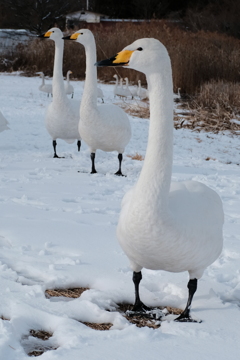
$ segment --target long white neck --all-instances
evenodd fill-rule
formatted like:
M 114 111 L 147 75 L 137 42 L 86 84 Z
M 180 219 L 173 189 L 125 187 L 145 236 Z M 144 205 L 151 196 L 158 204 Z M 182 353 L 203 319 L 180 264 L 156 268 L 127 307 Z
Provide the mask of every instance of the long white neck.
M 90 106 L 92 108 L 97 108 L 97 68 L 94 64 L 96 63 L 96 46 L 94 37 L 93 36 L 85 47 L 86 57 L 86 73 L 84 89 L 80 109 L 80 114 L 85 109 Z
M 42 80 L 42 85 L 45 85 L 45 78 L 43 73 L 41 74 Z
M 67 84 L 69 84 L 69 80 L 70 72 L 67 72 Z
M 161 72 L 157 71 L 146 76 L 149 90 L 150 110 L 150 120 L 148 142 L 144 164 L 138 181 L 136 187 L 136 196 L 141 196 L 140 194 L 148 193 L 147 199 L 151 199 L 152 203 L 150 206 L 157 212 L 160 211 L 166 211 L 168 207 L 168 199 L 172 170 L 173 144 L 173 93 L 172 78 L 170 60 L 166 59 L 164 68 L 161 68 Z
M 64 39 L 59 39 L 55 41 L 55 52 L 54 61 L 53 82 L 53 102 L 61 100 L 62 101 L 66 99 L 66 96 L 64 86 L 63 75 L 62 71 L 63 57 Z

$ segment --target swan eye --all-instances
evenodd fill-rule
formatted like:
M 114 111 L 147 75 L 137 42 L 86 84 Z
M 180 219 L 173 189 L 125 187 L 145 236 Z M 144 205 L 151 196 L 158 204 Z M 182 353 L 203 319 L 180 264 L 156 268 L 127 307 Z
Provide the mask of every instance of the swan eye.
M 140 47 L 136 49 L 139 51 L 142 51 L 143 49 L 144 48 Z

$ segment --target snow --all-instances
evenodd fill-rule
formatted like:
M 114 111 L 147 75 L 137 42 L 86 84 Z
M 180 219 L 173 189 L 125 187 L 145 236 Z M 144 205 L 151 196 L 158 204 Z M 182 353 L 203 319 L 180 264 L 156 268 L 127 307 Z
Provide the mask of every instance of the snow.
M 173 315 L 166 316 L 159 329 L 139 328 L 127 321 L 116 309 L 116 304 L 123 302 L 134 303 L 134 290 L 128 260 L 118 244 L 115 233 L 122 199 L 127 190 L 134 185 L 143 164 L 126 156 L 138 153 L 144 156 L 147 142 L 149 120 L 130 117 L 133 135 L 124 155 L 123 170 L 127 177 L 113 176 L 118 167 L 117 154 L 98 151 L 96 155 L 97 174 L 89 175 L 91 166 L 88 147 L 83 143 L 79 154 L 76 143 L 70 145 L 58 139 L 58 155 L 65 159 L 54 159 L 51 139 L 44 126 L 44 115 L 51 98 L 38 90 L 40 77 L 26 78 L 15 74 L 0 74 L 0 109 L 8 120 L 10 130 L 0 133 L 0 284 L 1 292 L 0 315 L 9 320 L 0 320 L 0 358 L 4 360 L 16 360 L 29 359 L 27 353 L 42 344 L 41 340 L 28 336 L 31 329 L 47 331 L 54 334 L 43 344 L 50 350 L 41 355 L 41 359 L 142 360 L 154 360 L 160 358 L 165 360 L 208 359 L 238 359 L 240 349 L 240 284 L 240 189 L 239 185 L 240 171 L 239 161 L 240 149 L 238 137 L 230 134 L 195 133 L 187 129 L 174 130 L 174 151 L 173 180 L 178 181 L 191 179 L 203 182 L 218 192 L 222 199 L 225 213 L 224 236 L 224 249 L 218 260 L 207 269 L 199 282 L 192 306 L 192 317 L 201 319 L 202 323 L 175 323 Z M 141 299 L 149 306 L 172 306 L 184 309 L 187 299 L 188 273 L 173 274 L 161 271 L 143 270 L 143 279 L 140 286 Z M 89 287 L 79 298 L 70 300 L 62 297 L 48 299 L 45 295 L 45 289 Z M 113 327 L 108 331 L 96 331 L 80 322 L 112 323 Z M 112 85 L 100 84 L 106 103 L 114 102 Z M 83 90 L 83 82 L 74 82 L 75 99 L 80 98 Z

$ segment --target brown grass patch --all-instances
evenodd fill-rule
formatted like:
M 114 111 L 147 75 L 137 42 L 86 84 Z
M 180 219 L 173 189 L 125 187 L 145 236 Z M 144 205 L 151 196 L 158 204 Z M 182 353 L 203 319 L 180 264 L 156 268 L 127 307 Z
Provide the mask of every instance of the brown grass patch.
M 43 330 L 35 330 L 31 329 L 29 333 L 29 335 L 23 337 L 22 341 L 22 345 L 25 349 L 25 350 L 30 357 L 35 356 L 35 357 L 39 356 L 48 351 L 57 349 L 57 346 L 55 346 L 48 341 L 52 336 L 53 334 Z M 31 340 L 32 337 L 37 339 L 34 344 L 32 338 Z
M 109 330 L 111 328 L 113 324 L 109 323 L 103 323 L 99 324 L 95 323 L 83 322 L 81 322 L 85 325 L 95 330 L 106 331 L 104 330 Z
M 2 315 L 1 317 L 0 315 L 0 319 L 4 320 L 5 321 L 10 321 L 10 319 L 6 318 Z
M 188 128 L 199 131 L 210 131 L 214 133 L 227 130 L 239 135 L 240 127 L 240 83 L 217 81 L 211 81 L 202 85 L 198 94 L 187 99 L 180 104 L 179 107 L 184 112 L 175 114 L 174 121 L 175 128 Z
M 45 291 L 45 294 L 47 298 L 56 297 L 62 297 L 60 296 L 71 298 L 76 298 L 80 297 L 83 292 L 87 290 L 89 290 L 89 288 L 87 288 L 81 287 L 81 288 L 63 289 L 49 289 Z
M 34 337 L 38 338 L 45 341 L 49 339 L 51 337 L 52 337 L 53 334 L 50 333 L 43 330 L 32 330 L 34 329 L 30 330 L 30 335 Z
M 131 310 L 133 305 L 131 304 L 121 303 L 123 304 L 118 304 L 117 312 L 118 310 L 130 323 L 134 324 L 138 327 L 147 327 L 155 329 L 159 328 L 161 325 L 161 320 L 150 319 L 145 317 L 141 315 L 133 315 L 129 316 L 125 313 L 129 310 Z M 177 308 L 170 307 L 166 306 L 168 307 L 157 307 L 154 309 L 161 309 L 159 310 L 167 309 L 168 313 L 171 314 L 178 315 L 182 313 L 182 310 Z
M 149 104 L 148 102 L 145 102 L 145 105 L 141 104 L 140 100 L 139 102 L 133 104 L 125 103 L 127 102 L 118 103 L 117 105 L 122 108 L 125 112 L 134 117 L 142 118 L 145 119 L 149 119 L 150 115 Z
M 141 154 L 137 153 L 134 155 L 127 155 L 127 157 L 131 158 L 133 160 L 143 161 L 144 159 L 144 158 Z

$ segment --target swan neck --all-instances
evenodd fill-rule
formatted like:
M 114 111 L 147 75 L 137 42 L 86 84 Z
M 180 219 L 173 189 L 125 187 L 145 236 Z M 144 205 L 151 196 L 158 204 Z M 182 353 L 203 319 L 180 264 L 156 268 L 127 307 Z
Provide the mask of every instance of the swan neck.
M 65 94 L 63 76 L 62 68 L 63 60 L 63 56 L 64 40 L 60 39 L 57 41 L 55 41 L 55 53 L 54 60 L 53 81 L 53 101 L 58 97 L 66 97 Z
M 86 60 L 86 75 L 84 89 L 82 100 L 82 104 L 87 104 L 87 106 L 95 107 L 96 109 L 97 105 L 97 68 L 94 64 L 96 63 L 96 46 L 94 38 L 92 38 L 86 46 L 85 44 Z
M 173 92 L 171 68 L 169 59 L 169 63 L 165 64 L 165 69 L 161 69 L 161 72 L 152 73 L 147 76 L 148 87 L 149 91 L 150 109 L 150 118 L 148 142 L 144 164 L 136 187 L 145 194 L 146 190 L 151 194 L 153 198 L 158 200 L 152 205 L 157 207 L 154 211 L 164 210 L 165 212 L 168 205 L 168 198 L 171 180 L 172 168 L 173 146 Z

